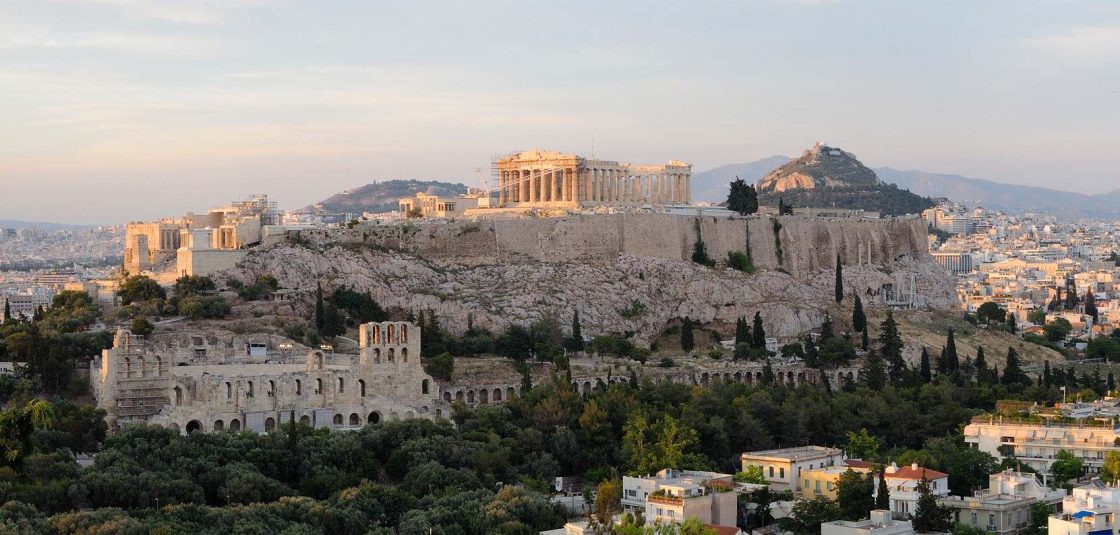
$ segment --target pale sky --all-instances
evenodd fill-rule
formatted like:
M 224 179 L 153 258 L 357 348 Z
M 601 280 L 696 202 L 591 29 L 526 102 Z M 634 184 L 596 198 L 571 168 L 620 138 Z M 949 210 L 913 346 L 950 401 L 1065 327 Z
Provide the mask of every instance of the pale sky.
M 2 0 L 0 15 L 0 218 L 81 223 L 111 223 L 198 211 L 253 193 L 269 193 L 284 208 L 299 207 L 374 180 L 413 178 L 474 182 L 476 166 L 487 172 L 491 155 L 536 146 L 597 156 L 635 162 L 689 161 L 698 170 L 780 154 L 795 155 L 818 139 L 854 152 L 868 165 L 910 168 L 1091 193 L 1120 189 L 1120 3 L 851 1 L 726 2 L 336 1 Z

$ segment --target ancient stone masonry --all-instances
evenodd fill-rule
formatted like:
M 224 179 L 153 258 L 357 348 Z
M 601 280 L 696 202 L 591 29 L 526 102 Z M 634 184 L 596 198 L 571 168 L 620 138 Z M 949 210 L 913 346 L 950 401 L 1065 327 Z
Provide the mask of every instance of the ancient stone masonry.
M 422 370 L 420 359 L 421 330 L 409 322 L 383 322 L 360 325 L 359 355 L 331 355 L 319 350 L 309 350 L 303 358 L 285 356 L 283 349 L 266 347 L 258 353 L 249 341 L 245 356 L 235 344 L 237 351 L 206 353 L 208 348 L 225 346 L 200 339 L 175 351 L 172 345 L 158 348 L 125 330 L 117 331 L 113 346 L 91 363 L 91 380 L 98 407 L 107 410 L 110 426 L 144 422 L 186 431 L 210 431 L 226 429 L 245 429 L 261 432 L 270 431 L 292 419 L 314 426 L 335 429 L 352 428 L 386 419 L 445 417 L 449 405 L 440 399 L 435 381 Z
M 581 206 L 660 204 L 686 204 L 690 202 L 691 165 L 680 161 L 671 161 L 667 164 L 636 164 L 582 157 L 577 155 L 533 149 L 498 159 L 495 163 L 499 184 L 499 207 L 551 207 L 574 208 Z

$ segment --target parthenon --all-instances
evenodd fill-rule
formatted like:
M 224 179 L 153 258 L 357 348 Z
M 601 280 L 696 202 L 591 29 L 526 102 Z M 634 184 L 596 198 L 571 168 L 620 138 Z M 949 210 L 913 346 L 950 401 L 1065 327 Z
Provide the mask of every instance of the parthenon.
M 499 184 L 499 207 L 542 207 L 573 208 L 598 205 L 684 204 L 690 203 L 691 165 L 681 161 L 673 160 L 666 164 L 640 164 L 585 158 L 578 155 L 533 149 L 501 158 L 496 161 Z

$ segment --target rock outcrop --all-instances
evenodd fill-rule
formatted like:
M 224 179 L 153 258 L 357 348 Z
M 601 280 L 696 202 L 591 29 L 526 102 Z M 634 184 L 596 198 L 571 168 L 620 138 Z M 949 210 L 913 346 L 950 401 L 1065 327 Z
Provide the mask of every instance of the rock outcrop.
M 838 148 L 826 146 L 817 143 L 800 156 L 769 172 L 758 182 L 758 192 L 763 193 L 781 192 L 794 189 L 814 189 L 829 186 L 872 186 L 881 184 L 874 171 L 864 165 L 852 154 Z
M 772 336 L 795 336 L 819 325 L 832 300 L 834 264 L 837 254 L 844 264 L 845 289 L 859 293 L 870 307 L 882 302 L 884 285 L 906 286 L 914 281 L 918 305 L 944 310 L 956 302 L 951 279 L 928 257 L 924 224 L 915 220 L 860 221 L 762 217 L 722 219 L 646 214 L 517 219 L 304 231 L 255 250 L 236 268 L 217 277 L 250 280 L 261 274 L 272 274 L 286 288 L 312 288 L 321 281 L 326 291 L 342 285 L 370 293 L 385 308 L 434 311 L 444 326 L 454 331 L 466 330 L 469 315 L 475 324 L 498 332 L 511 323 L 527 323 L 548 315 L 567 325 L 573 311 L 578 310 L 587 334 L 633 333 L 639 343 L 654 339 L 667 324 L 686 316 L 704 324 L 733 325 L 736 318 L 760 311 Z M 707 268 L 689 261 L 696 237 L 703 239 L 713 259 L 725 259 L 728 251 L 748 251 L 758 272 L 749 274 L 722 267 Z

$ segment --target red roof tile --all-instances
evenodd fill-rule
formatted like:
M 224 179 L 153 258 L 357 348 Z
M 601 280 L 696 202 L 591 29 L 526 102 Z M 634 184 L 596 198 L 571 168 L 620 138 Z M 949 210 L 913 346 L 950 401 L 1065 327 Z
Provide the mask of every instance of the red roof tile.
M 894 473 L 887 472 L 886 477 L 889 478 L 919 480 L 924 476 L 929 480 L 946 478 L 947 474 L 935 470 L 919 467 L 916 469 L 910 466 L 899 467 Z

